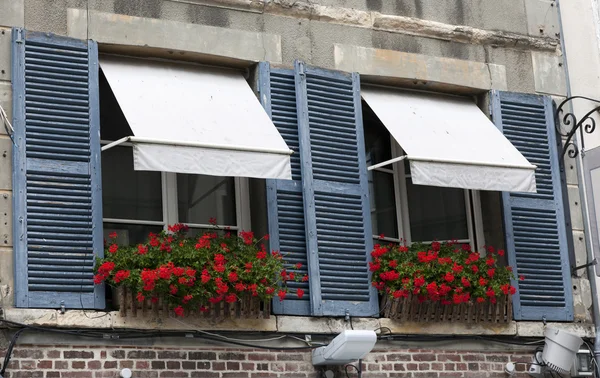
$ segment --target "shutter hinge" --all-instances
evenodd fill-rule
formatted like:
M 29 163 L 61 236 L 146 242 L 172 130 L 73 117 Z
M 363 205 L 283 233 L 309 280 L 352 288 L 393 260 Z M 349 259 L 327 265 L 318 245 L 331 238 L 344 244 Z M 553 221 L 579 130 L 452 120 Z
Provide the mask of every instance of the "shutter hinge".
M 301 62 L 301 63 L 298 64 L 298 74 L 303 77 L 306 75 L 305 68 L 305 64 Z
M 66 310 L 64 301 L 61 301 L 60 304 L 60 310 L 61 314 L 65 314 Z
M 21 29 L 16 29 L 16 35 L 15 42 L 18 43 L 24 43 L 23 34 L 23 30 Z
M 345 309 L 345 320 L 346 322 L 350 321 L 350 313 L 349 309 Z

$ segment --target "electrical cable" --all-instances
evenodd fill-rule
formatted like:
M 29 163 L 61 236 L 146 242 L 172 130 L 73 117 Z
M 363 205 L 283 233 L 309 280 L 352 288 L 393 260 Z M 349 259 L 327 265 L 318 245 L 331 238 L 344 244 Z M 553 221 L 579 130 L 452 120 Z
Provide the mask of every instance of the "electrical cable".
M 0 371 L 0 377 L 3 377 L 5 373 L 7 367 L 10 361 L 12 353 L 12 351 L 20 334 L 26 330 L 25 328 L 20 328 L 22 329 L 17 330 L 11 339 L 5 355 L 1 370 Z

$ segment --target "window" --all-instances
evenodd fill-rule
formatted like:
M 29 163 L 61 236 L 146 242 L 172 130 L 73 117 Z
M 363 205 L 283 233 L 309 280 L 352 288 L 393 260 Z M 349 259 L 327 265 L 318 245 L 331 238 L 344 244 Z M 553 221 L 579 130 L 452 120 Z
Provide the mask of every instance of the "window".
M 102 174 L 104 236 L 116 231 L 118 244 L 136 244 L 145 240 L 149 232 L 159 232 L 171 224 L 181 222 L 189 225 L 193 233 L 210 227 L 209 218 L 215 218 L 219 226 L 233 230 L 249 229 L 249 205 L 247 185 L 247 179 L 241 178 L 210 176 L 134 170 L 132 146 L 128 144 L 122 144 L 101 152 Z M 104 76 L 100 76 L 101 125 L 101 137 L 103 145 L 128 135 L 132 135 L 126 120 Z
M 479 195 L 478 191 L 428 186 L 414 185 L 411 180 L 409 163 L 405 160 L 368 171 L 373 235 L 375 240 L 380 240 L 380 235 L 384 235 L 386 241 L 397 242 L 426 242 L 456 239 L 473 247 L 484 246 Z M 365 134 L 366 157 L 367 167 L 403 155 L 401 147 L 393 140 L 385 127 L 370 108 L 363 101 L 363 118 Z

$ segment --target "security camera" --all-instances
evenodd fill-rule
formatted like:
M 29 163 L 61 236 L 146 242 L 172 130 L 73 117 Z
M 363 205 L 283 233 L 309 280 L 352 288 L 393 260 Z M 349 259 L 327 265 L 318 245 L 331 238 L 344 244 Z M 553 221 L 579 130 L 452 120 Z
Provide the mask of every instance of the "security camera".
M 545 345 L 542 354 L 542 361 L 551 369 L 559 373 L 565 373 L 569 372 L 573 363 L 576 354 L 583 343 L 583 341 L 580 337 L 564 331 L 548 327 L 545 332 Z
M 333 339 L 329 345 L 317 348 L 313 352 L 312 360 L 314 365 L 344 365 L 363 358 L 372 350 L 376 343 L 377 337 L 375 331 L 365 330 L 346 330 Z

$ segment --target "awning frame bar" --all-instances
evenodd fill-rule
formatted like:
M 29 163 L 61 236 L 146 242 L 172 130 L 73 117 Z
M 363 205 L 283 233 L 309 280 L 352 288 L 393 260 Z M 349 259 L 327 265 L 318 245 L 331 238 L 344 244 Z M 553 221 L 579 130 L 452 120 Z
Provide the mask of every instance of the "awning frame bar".
M 484 166 L 502 168 L 527 169 L 532 170 L 538 169 L 536 165 L 529 164 L 529 165 L 491 163 L 483 162 L 464 161 L 458 160 L 453 160 L 435 159 L 423 157 L 418 157 L 405 155 L 398 157 L 367 167 L 369 171 L 375 169 L 406 159 L 414 161 L 451 164 L 465 165 L 478 166 Z
M 152 144 L 202 148 L 224 150 L 249 152 L 266 153 L 284 155 L 289 155 L 293 154 L 293 150 L 283 150 L 263 148 L 255 148 L 243 146 L 220 145 L 191 141 L 176 141 L 141 137 L 129 136 L 117 140 L 101 147 L 101 152 L 127 142 Z

